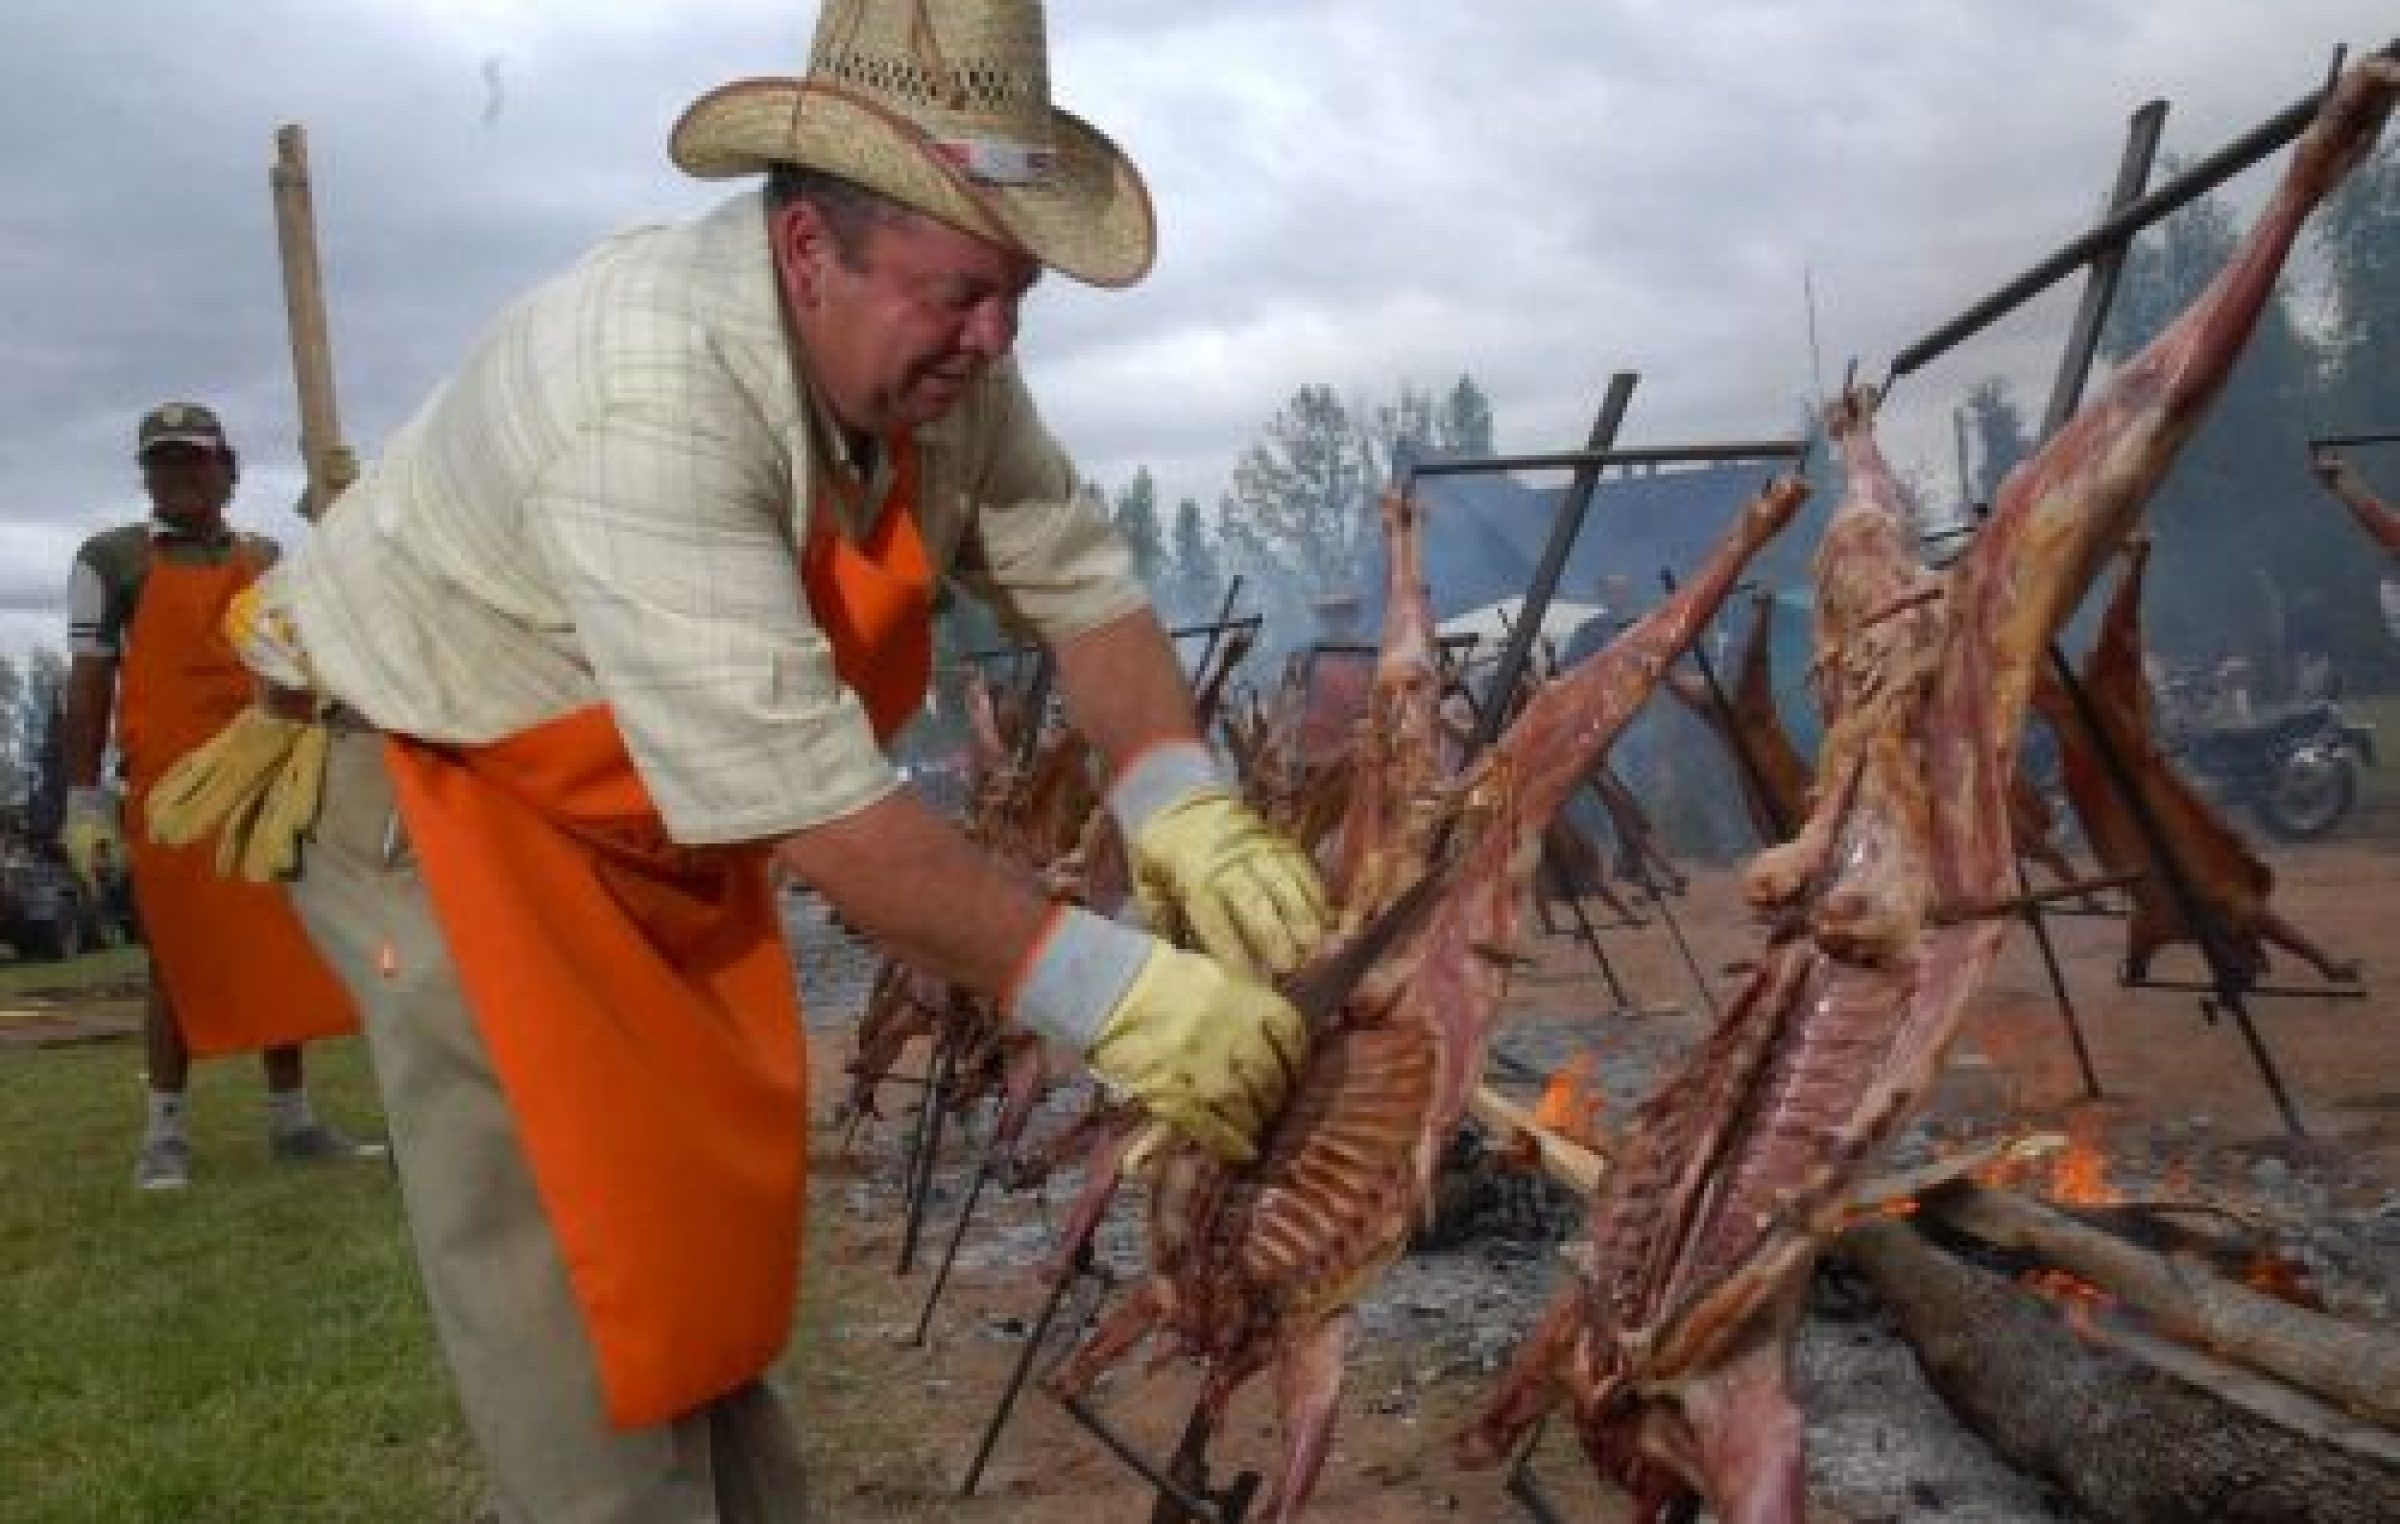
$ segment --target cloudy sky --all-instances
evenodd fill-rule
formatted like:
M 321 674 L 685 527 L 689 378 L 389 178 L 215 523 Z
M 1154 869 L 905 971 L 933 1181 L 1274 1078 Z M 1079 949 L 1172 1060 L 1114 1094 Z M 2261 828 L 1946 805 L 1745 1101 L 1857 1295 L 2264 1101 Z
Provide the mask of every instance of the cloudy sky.
M 1162 252 L 1151 280 L 1123 294 L 1045 283 L 1022 341 L 1037 397 L 1090 476 L 1114 487 L 1146 464 L 1168 496 L 1215 502 L 1234 460 L 1300 385 L 1323 382 L 1368 401 L 1471 374 L 1492 398 L 1504 450 L 1562 449 L 1580 442 L 1610 371 L 1639 370 L 1627 444 L 1788 434 L 1803 402 L 1855 355 L 1865 372 L 2084 226 L 2114 173 L 2130 111 L 2152 95 L 2168 99 L 2167 150 L 2198 158 L 2310 90 L 2339 46 L 2376 47 L 2398 29 L 2390 0 L 1810 0 L 1483 0 L 1051 0 L 1056 97 L 1117 136 L 1147 172 L 1159 210 Z M 366 452 L 409 414 L 500 306 L 616 227 L 694 215 L 725 190 L 684 180 L 663 159 L 666 130 L 691 98 L 728 78 L 798 69 L 815 11 L 805 0 L 357 0 L 197 6 L 143 0 L 9 0 L 0 21 L 0 355 L 0 648 L 60 643 L 65 570 L 82 535 L 143 512 L 130 446 L 137 415 L 169 396 L 213 401 L 246 454 L 238 522 L 293 540 L 297 434 L 267 178 L 278 124 L 308 127 L 345 433 Z M 1949 478 L 1951 406 L 1982 375 L 2016 377 L 2036 408 L 2072 303 L 2062 294 L 1906 382 L 1889 410 L 1890 443 L 1924 475 Z

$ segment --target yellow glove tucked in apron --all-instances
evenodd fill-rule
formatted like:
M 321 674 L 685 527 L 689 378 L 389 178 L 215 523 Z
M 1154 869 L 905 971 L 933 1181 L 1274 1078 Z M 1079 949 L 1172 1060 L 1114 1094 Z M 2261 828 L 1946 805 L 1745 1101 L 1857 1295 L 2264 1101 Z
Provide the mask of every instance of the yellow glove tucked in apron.
M 322 703 L 309 691 L 314 684 L 288 616 L 261 596 L 266 583 L 256 583 L 240 592 L 226 612 L 224 629 L 251 668 L 266 674 L 280 700 L 271 708 L 263 701 L 244 710 L 218 735 L 177 762 L 155 785 L 144 805 L 152 840 L 181 847 L 218 832 L 216 863 L 219 875 L 263 882 L 289 876 L 298 868 L 300 838 L 313 823 L 319 807 L 330 736 L 318 715 Z
M 1303 850 L 1273 829 L 1222 785 L 1206 749 L 1194 743 L 1168 743 L 1146 751 L 1112 786 L 1108 801 L 1128 844 L 1137 896 L 1152 926 L 1163 932 L 1181 925 L 1211 954 L 1249 972 L 1286 973 L 1305 959 L 1331 926 L 1327 897 L 1314 864 Z
M 1239 978 L 1214 960 L 1076 908 L 1062 907 L 1051 918 L 1028 966 L 1018 977 L 1007 1001 L 1011 1016 L 1026 1028 L 1078 1048 L 1093 1073 L 1164 1123 L 1223 1158 L 1240 1163 L 1256 1156 L 1255 1140 L 1274 1118 L 1300 1071 L 1308 1041 L 1301 1015 L 1273 989 Z
M 216 867 L 221 876 L 265 882 L 291 875 L 298 867 L 299 839 L 316 819 L 330 734 L 323 724 L 307 719 L 285 719 L 256 704 L 244 710 L 218 735 L 177 762 L 152 790 L 145 807 L 151 839 L 165 845 L 182 847 L 217 831 Z

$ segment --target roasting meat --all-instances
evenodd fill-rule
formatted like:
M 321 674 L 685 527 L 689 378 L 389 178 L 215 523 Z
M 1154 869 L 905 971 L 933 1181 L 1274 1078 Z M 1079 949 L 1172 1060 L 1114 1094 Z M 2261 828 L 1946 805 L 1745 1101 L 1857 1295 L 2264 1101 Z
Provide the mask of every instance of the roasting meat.
M 2312 963 L 2325 979 L 2354 979 L 2356 967 L 2331 959 L 2271 906 L 2273 872 L 2223 816 L 2160 753 L 2152 727 L 2142 656 L 2139 613 L 2148 540 L 2137 537 L 2127 548 L 2126 565 L 2081 672 L 2080 685 L 2093 713 L 2098 739 L 2066 688 L 2046 666 L 2037 678 L 2033 703 L 2059 739 L 2063 784 L 2105 874 L 2138 875 L 2128 887 L 2126 979 L 2143 980 L 2157 951 L 2170 943 L 2198 940 L 2189 917 L 2099 747 L 2120 760 L 2183 875 L 2229 973 L 2245 987 L 2267 969 L 2267 943 L 2279 945 Z
M 970 730 L 969 797 L 963 831 L 985 848 L 1026 866 L 1053 896 L 1081 898 L 1085 858 L 1081 847 L 1089 817 L 1098 813 L 1092 749 L 1080 732 L 1065 726 L 1051 727 L 1036 742 L 1029 765 L 1019 766 L 1021 727 L 1042 721 L 1021 703 L 1004 703 L 977 677 L 965 687 Z M 961 1115 L 986 1096 L 1000 1095 L 1010 1116 L 1028 1112 L 1043 1080 L 1038 1042 L 1003 1025 L 993 1002 L 887 960 L 877 976 L 859 1024 L 842 1114 L 853 1117 L 877 1115 L 876 1094 L 910 1041 L 923 1036 L 948 1077 L 938 1102 Z
M 1536 902 L 1545 933 L 1553 931 L 1552 908 L 1596 896 L 1619 922 L 1640 924 L 1633 907 L 1617 894 L 1607 878 L 1601 848 L 1564 813 L 1549 823 L 1543 833 L 1542 860 L 1536 876 Z
M 1699 675 L 1680 671 L 1669 675 L 1670 692 L 1726 742 L 1735 756 L 1745 804 L 1762 845 L 1779 844 L 1808 814 L 1815 772 L 1783 722 L 1773 686 L 1770 650 L 1772 596 L 1761 592 L 1754 600 L 1757 613 L 1738 659 L 1734 684 L 1722 705 Z M 2075 879 L 2074 869 L 2055 843 L 2055 817 L 2045 796 L 2020 774 L 2012 781 L 2010 799 L 2013 840 L 2020 855 L 2041 866 L 2063 883 Z
M 1570 814 L 1562 812 L 1545 831 L 1544 860 L 1536 876 L 1537 898 L 1545 932 L 1552 930 L 1551 905 L 1567 896 L 1598 896 L 1619 921 L 1639 926 L 1640 918 L 1608 881 L 1607 872 L 1656 893 L 1682 893 L 1684 878 L 1659 845 L 1648 819 L 1629 790 L 1603 762 L 1586 780 L 1585 799 L 1601 810 L 1614 845 L 1613 868 L 1605 864 L 1599 845 Z M 1453 769 L 1465 754 L 1474 730 L 1473 717 L 1478 711 L 1464 671 L 1449 666 L 1441 720 L 1445 766 Z M 1545 681 L 1557 677 L 1555 652 L 1545 640 L 1536 658 L 1539 674 L 1530 668 L 1509 711 L 1512 719 Z
M 1312 852 L 1320 850 L 1340 823 L 1355 765 L 1354 751 L 1358 730 L 1367 722 L 1375 653 L 1347 647 L 1322 647 L 1299 653 L 1288 661 L 1274 694 L 1263 702 L 1253 696 L 1245 711 L 1229 717 L 1225 736 L 1242 778 L 1245 795 L 1271 825 Z
M 2007 923 L 1991 910 L 2012 895 L 2008 784 L 2036 673 L 2047 647 L 2199 423 L 2245 343 L 2308 212 L 2371 147 L 2400 90 L 2400 63 L 2377 56 L 2337 81 L 2251 234 L 2192 307 L 2001 487 L 1993 517 L 1944 579 L 1917 565 L 1898 486 L 1873 445 L 1871 393 L 1842 398 L 1830 416 L 1849 492 L 1817 555 L 1819 693 L 1829 722 L 1810 816 L 1790 842 L 1759 854 L 1746 886 L 1773 926 L 1752 978 L 1695 1055 L 1641 1108 L 1591 1203 L 1591 1256 L 1518 1354 L 1464 1448 L 1468 1460 L 1498 1461 L 1563 1397 L 1594 1463 L 1629 1489 L 1646 1521 L 1697 1491 L 1725 1524 L 1794 1524 L 1804 1516 L 1801 1423 L 1789 1393 L 1789 1350 L 1814 1256 L 1840 1227 L 1854 1177 L 1928 1095 L 1965 1006 L 1986 975 Z
M 1482 1067 L 1545 823 L 1556 813 L 1766 540 L 1789 519 L 1806 489 L 1787 478 L 1757 498 L 1682 591 L 1536 696 L 1502 738 L 1463 778 L 1444 777 L 1439 764 L 1439 678 L 1419 557 L 1418 504 L 1395 494 L 1384 501 L 1389 593 L 1368 723 L 1356 736 L 1357 786 L 1331 848 L 1330 885 L 1343 913 L 1326 960 L 1429 871 L 1439 841 L 1448 889 L 1422 921 L 1383 954 L 1317 1036 L 1305 1072 L 1253 1165 L 1233 1170 L 1191 1150 L 1168 1157 L 1152 1190 L 1149 1277 L 1048 1380 L 1060 1395 L 1077 1395 L 1150 1334 L 1206 1366 L 1204 1410 L 1213 1426 L 1241 1383 L 1275 1365 L 1285 1458 L 1269 1518 L 1289 1522 L 1304 1505 L 1329 1446 L 1353 1301 L 1403 1249 L 1429 1195 L 1433 1167 L 1459 1124 Z
M 2353 466 L 2336 454 L 2326 452 L 2319 455 L 2314 464 L 2321 481 L 2348 507 L 2359 524 L 2387 553 L 2400 555 L 2400 511 L 2383 501 L 2364 481 Z
M 1783 722 L 1774 691 L 1771 656 L 1772 596 L 1762 592 L 1754 596 L 1754 617 L 1735 667 L 1734 681 L 1723 706 L 1699 674 L 1678 670 L 1668 677 L 1668 691 L 1727 743 L 1738 763 L 1743 798 L 1760 843 L 1769 845 L 1783 841 L 1806 815 L 1813 770 Z

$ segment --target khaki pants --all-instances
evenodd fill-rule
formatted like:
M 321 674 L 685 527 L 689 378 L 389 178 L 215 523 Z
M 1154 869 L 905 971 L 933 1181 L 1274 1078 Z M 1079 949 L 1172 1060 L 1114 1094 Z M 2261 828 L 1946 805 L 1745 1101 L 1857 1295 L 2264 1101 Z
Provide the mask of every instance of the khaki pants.
M 502 1524 L 798 1524 L 806 1515 L 797 1440 L 780 1400 L 757 1380 L 668 1426 L 635 1431 L 613 1430 L 606 1419 L 596 1363 L 495 1073 L 464 1000 L 413 860 L 404 849 L 385 861 L 392 800 L 378 736 L 359 732 L 335 738 L 321 815 L 292 895 L 312 939 L 356 999 L 385 1106 L 420 1274 L 465 1414 L 484 1455 Z

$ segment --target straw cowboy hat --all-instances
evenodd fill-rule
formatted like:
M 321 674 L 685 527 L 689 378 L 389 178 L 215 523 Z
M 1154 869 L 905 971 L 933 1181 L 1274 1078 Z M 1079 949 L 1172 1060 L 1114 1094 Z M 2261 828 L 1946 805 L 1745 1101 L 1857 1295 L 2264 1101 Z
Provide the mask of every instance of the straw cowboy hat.
M 839 175 L 980 237 L 1019 248 L 1062 274 L 1106 288 L 1130 285 L 1148 272 L 1156 246 L 1152 210 L 1142 177 L 1116 145 L 1088 123 L 1050 104 L 1043 11 L 1039 0 L 825 0 L 805 78 L 743 79 L 714 89 L 687 109 L 670 134 L 669 155 L 686 173 L 710 179 L 762 173 L 780 161 Z

